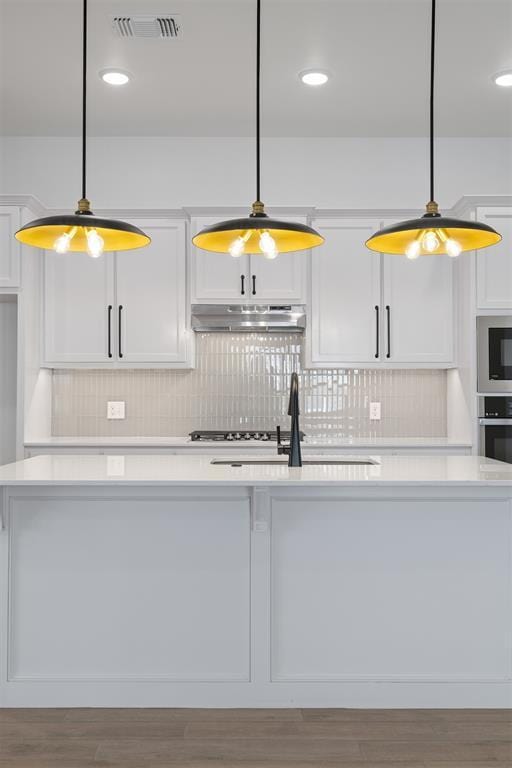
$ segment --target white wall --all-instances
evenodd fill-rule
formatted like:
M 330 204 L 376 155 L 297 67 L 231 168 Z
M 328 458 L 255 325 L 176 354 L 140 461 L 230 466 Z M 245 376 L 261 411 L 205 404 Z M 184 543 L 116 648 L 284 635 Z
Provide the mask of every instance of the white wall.
M 17 304 L 14 297 L 0 297 L 0 464 L 16 461 L 16 404 L 17 398 L 16 383 L 17 361 Z
M 248 138 L 124 138 L 91 138 L 89 154 L 89 196 L 96 208 L 179 208 L 183 206 L 243 205 L 251 203 L 254 197 L 254 143 Z M 326 208 L 423 208 L 427 198 L 427 140 L 414 138 L 376 139 L 293 139 L 264 139 L 262 156 L 263 172 L 262 196 L 268 206 L 302 205 Z M 0 193 L 34 194 L 48 207 L 72 208 L 80 195 L 80 146 L 78 138 L 26 138 L 0 139 Z M 442 207 L 450 207 L 464 194 L 512 194 L 512 139 L 453 139 L 437 140 L 437 199 Z

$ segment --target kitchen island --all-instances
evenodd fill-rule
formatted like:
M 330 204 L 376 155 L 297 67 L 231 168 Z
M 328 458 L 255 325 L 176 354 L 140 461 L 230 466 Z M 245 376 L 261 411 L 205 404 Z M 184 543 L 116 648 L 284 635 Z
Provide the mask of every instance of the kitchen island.
M 0 704 L 4 706 L 177 706 L 512 707 L 512 466 L 475 456 L 368 457 L 369 464 L 311 465 L 292 470 L 277 459 L 245 466 L 238 450 L 232 464 L 212 464 L 213 455 L 61 455 L 40 456 L 0 468 L 1 506 L 0 561 L 1 569 Z

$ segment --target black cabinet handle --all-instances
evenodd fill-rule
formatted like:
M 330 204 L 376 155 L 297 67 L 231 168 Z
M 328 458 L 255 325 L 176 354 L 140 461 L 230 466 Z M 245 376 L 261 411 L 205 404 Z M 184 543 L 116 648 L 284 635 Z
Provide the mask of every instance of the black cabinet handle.
M 391 357 L 390 336 L 390 306 L 386 304 L 387 320 L 387 352 L 386 357 L 389 358 Z
M 243 275 L 241 275 L 241 295 L 245 295 L 245 276 Z
M 123 358 L 122 347 L 122 314 L 123 306 L 119 304 L 118 311 L 118 354 L 119 358 Z
M 380 337 L 379 328 L 379 306 L 375 304 L 376 322 L 376 347 L 375 358 L 379 358 L 379 340 L 380 342 L 379 335 Z
M 112 333 L 111 335 L 112 327 L 111 328 L 112 321 L 112 310 L 113 308 L 111 304 L 108 307 L 108 357 L 112 359 Z
M 256 275 L 252 275 L 252 294 L 253 296 L 256 295 Z

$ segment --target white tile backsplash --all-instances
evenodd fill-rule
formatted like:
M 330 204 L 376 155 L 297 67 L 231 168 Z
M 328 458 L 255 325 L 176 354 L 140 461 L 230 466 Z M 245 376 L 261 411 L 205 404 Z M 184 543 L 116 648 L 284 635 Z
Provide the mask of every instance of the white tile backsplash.
M 290 373 L 295 370 L 300 376 L 301 426 L 308 435 L 320 437 L 446 437 L 446 370 L 304 369 L 301 362 L 303 338 L 295 334 L 255 334 L 197 334 L 197 368 L 191 371 L 173 370 L 53 370 L 53 432 L 54 436 L 184 436 L 194 429 L 230 429 L 245 426 L 266 429 L 288 424 L 287 406 Z M 106 415 L 107 400 L 125 400 L 126 419 L 108 422 Z M 372 400 L 382 403 L 382 420 L 369 420 L 369 404 Z

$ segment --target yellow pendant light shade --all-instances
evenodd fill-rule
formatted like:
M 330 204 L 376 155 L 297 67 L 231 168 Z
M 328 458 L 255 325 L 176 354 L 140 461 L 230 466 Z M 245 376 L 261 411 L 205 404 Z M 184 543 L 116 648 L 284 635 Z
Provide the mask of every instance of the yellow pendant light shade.
M 467 221 L 441 216 L 434 195 L 434 90 L 435 54 L 436 0 L 431 0 L 430 88 L 430 200 L 427 204 L 425 214 L 420 218 L 409 220 L 381 229 L 366 241 L 366 246 L 371 250 L 383 253 L 404 255 L 412 260 L 424 255 L 433 255 L 446 254 L 452 257 L 456 257 L 463 252 L 481 249 L 498 243 L 502 238 L 492 227 L 476 221 Z
M 120 251 L 138 248 L 149 244 L 150 238 L 143 231 L 131 224 L 125 222 L 97 217 L 91 214 L 87 218 L 84 214 L 77 213 L 73 215 L 58 215 L 35 220 L 22 227 L 15 235 L 16 239 L 27 245 L 46 250 L 55 250 L 62 253 L 68 252 L 89 252 L 91 256 L 98 256 L 105 251 Z
M 427 213 L 423 217 L 402 222 L 396 225 L 392 225 L 376 232 L 366 243 L 367 247 L 372 250 L 383 253 L 404 255 L 413 260 L 424 255 L 435 255 L 446 254 L 452 257 L 457 257 L 461 252 L 476 250 L 498 243 L 502 238 L 492 227 L 482 223 L 441 216 L 440 214 Z
M 321 244 L 325 240 L 322 236 L 309 226 L 293 222 L 280 221 L 268 217 L 263 211 L 255 214 L 254 209 L 258 204 L 254 204 L 252 214 L 248 217 L 220 222 L 205 228 L 193 238 L 193 244 L 204 250 L 222 253 L 228 253 L 235 257 L 240 256 L 244 253 L 262 255 L 269 259 L 275 258 L 278 254 L 312 248 Z
M 119 251 L 138 248 L 148 245 L 151 241 L 150 237 L 134 225 L 125 222 L 96 217 L 90 209 L 90 203 L 86 196 L 86 168 L 87 60 L 87 0 L 83 0 L 82 57 L 82 197 L 78 203 L 78 208 L 74 214 L 56 215 L 35 220 L 23 226 L 15 235 L 16 239 L 24 244 L 42 249 L 53 250 L 59 253 L 76 252 L 85 252 L 96 259 L 105 251 Z
M 251 214 L 247 217 L 223 221 L 207 227 L 194 236 L 192 240 L 193 244 L 203 250 L 229 254 L 235 258 L 245 254 L 257 254 L 273 260 L 280 253 L 305 250 L 321 245 L 324 241 L 323 237 L 311 227 L 300 223 L 281 221 L 268 217 L 264 210 L 264 206 L 260 199 L 260 83 L 261 37 L 261 0 L 257 0 L 256 83 L 256 200 L 253 204 Z

